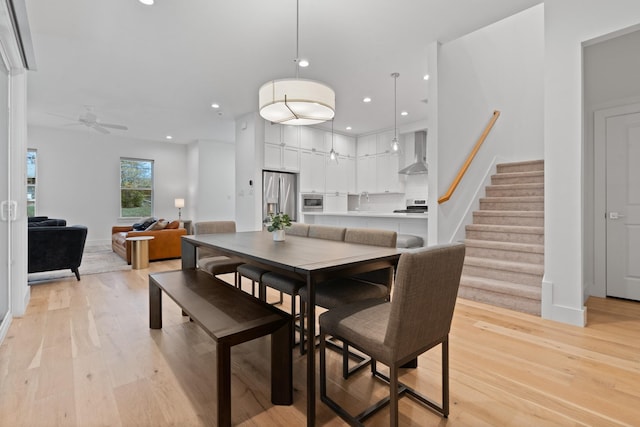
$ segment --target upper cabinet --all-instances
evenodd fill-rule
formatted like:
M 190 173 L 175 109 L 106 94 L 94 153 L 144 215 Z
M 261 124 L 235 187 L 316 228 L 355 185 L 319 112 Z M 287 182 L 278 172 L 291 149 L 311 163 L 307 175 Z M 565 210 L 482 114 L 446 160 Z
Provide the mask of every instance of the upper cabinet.
M 300 147 L 300 130 L 298 126 L 283 125 L 266 121 L 265 122 L 265 142 L 268 143 L 285 145 L 291 147 Z
M 331 149 L 333 143 L 334 150 L 341 156 L 350 157 L 355 157 L 356 153 L 356 143 L 355 138 L 335 133 L 333 135 L 329 132 L 325 132 L 325 144 L 326 150 L 328 153 Z
M 305 126 L 300 126 L 300 148 L 308 150 L 314 150 L 321 152 L 327 152 L 325 144 L 325 134 L 327 133 L 321 130 Z
M 403 140 L 399 137 L 400 151 L 396 153 L 392 151 L 391 144 L 395 134 L 393 130 L 376 134 L 368 135 L 358 138 L 357 145 L 357 192 L 382 193 L 400 193 L 404 192 L 404 176 L 398 174 L 400 166 L 404 164 L 404 159 Z
M 358 138 L 357 143 L 357 156 L 359 157 L 371 155 L 375 155 L 377 152 L 377 139 L 375 134 L 373 135 L 368 135 Z

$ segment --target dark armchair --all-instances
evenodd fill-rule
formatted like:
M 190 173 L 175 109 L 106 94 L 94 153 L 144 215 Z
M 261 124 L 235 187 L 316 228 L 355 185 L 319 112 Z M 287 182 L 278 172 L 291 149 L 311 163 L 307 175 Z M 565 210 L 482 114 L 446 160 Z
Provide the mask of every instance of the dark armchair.
M 75 274 L 77 280 L 80 280 L 80 275 L 78 269 L 81 264 L 87 233 L 87 227 L 83 226 L 28 226 L 28 273 L 33 273 L 47 271 L 66 269 L 71 269 Z

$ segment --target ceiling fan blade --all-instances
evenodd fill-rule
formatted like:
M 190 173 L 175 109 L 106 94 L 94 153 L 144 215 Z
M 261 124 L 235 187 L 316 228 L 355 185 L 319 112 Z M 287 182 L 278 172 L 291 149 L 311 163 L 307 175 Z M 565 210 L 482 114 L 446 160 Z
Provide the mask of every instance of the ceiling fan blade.
M 97 125 L 102 127 L 115 129 L 124 130 L 128 130 L 128 127 L 123 125 L 98 122 L 97 121 Z
M 47 112 L 47 114 L 52 116 L 69 120 L 73 121 L 77 121 L 77 119 L 73 117 L 63 115 Z
M 110 132 L 106 129 L 101 126 L 102 125 L 96 124 L 92 124 L 90 127 L 94 129 L 99 132 L 103 133 L 104 134 L 110 134 Z

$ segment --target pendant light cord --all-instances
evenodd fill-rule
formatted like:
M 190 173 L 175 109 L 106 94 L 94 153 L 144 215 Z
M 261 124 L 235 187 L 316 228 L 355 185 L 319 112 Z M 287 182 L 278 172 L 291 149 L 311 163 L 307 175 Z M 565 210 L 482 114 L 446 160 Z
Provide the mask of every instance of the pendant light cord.
M 295 74 L 297 80 L 299 77 L 299 43 L 299 0 L 296 0 L 296 54 L 294 62 L 295 64 Z
M 394 138 L 397 138 L 397 78 L 399 77 L 399 73 L 393 73 L 392 75 L 394 78 Z

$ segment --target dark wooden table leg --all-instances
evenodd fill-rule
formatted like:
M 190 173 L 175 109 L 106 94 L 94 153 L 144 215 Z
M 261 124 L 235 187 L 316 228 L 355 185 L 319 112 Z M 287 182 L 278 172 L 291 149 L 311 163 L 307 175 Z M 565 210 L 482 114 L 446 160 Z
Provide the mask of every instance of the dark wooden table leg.
M 307 352 L 307 427 L 313 427 L 315 424 L 315 403 L 316 398 L 315 387 L 315 326 L 316 322 L 315 315 L 315 279 L 308 273 L 307 280 L 308 298 L 307 305 L 307 332 L 308 341 Z
M 160 288 L 154 283 L 152 278 L 150 276 L 149 281 L 149 320 L 151 329 L 162 329 L 162 292 Z
M 293 403 L 293 370 L 292 365 L 293 361 L 291 336 L 292 332 L 292 321 L 289 321 L 271 335 L 271 399 L 273 404 L 278 405 L 289 405 Z
M 226 344 L 218 342 L 216 346 L 217 362 L 217 407 L 218 419 L 217 426 L 220 427 L 227 427 L 231 426 L 231 388 L 230 355 L 230 347 Z
M 192 269 L 196 269 L 196 246 L 189 242 L 181 238 L 181 259 L 182 263 L 181 267 L 183 270 Z

